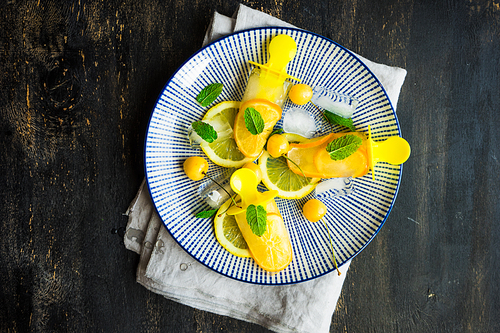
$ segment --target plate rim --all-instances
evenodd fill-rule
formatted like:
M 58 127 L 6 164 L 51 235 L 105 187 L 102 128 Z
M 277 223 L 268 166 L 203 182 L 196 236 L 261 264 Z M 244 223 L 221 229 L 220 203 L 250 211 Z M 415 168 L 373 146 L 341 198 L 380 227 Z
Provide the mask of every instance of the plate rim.
M 143 150 L 144 171 L 147 189 L 155 211 L 161 221 L 163 226 L 172 238 L 182 250 L 191 256 L 195 260 L 212 271 L 223 276 L 237 281 L 255 285 L 277 286 L 290 285 L 306 282 L 319 278 L 336 271 L 335 266 L 329 270 L 314 276 L 297 281 L 274 283 L 269 283 L 239 279 L 235 277 L 216 270 L 193 255 L 173 236 L 159 212 L 151 191 L 146 160 L 146 147 L 149 134 L 151 121 L 158 103 L 166 89 L 177 74 L 188 62 L 206 49 L 215 44 L 220 43 L 224 40 L 239 34 L 244 34 L 249 32 L 262 30 L 267 31 L 277 30 L 288 31 L 295 31 L 310 34 L 327 41 L 335 45 L 343 50 L 358 61 L 373 77 L 380 87 L 388 101 L 395 119 L 399 136 L 402 136 L 400 124 L 395 110 L 386 90 L 378 78 L 362 60 L 353 52 L 331 39 L 314 32 L 303 29 L 291 27 L 269 26 L 265 27 L 250 28 L 231 33 L 221 37 L 207 44 L 199 49 L 186 59 L 173 73 L 168 79 L 162 88 L 155 102 L 148 120 L 148 124 L 144 139 Z M 371 236 L 368 241 L 342 263 L 338 265 L 339 268 L 350 262 L 366 248 L 378 234 L 390 215 L 394 206 L 400 188 L 403 171 L 403 164 L 401 164 L 395 192 L 388 210 L 377 229 Z

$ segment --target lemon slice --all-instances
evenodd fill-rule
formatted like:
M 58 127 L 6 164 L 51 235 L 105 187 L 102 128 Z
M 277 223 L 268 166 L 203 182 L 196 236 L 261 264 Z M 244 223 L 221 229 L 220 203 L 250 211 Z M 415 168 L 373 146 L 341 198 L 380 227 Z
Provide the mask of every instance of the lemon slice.
M 262 171 L 262 181 L 269 190 L 278 190 L 278 196 L 285 199 L 298 199 L 304 197 L 312 191 L 320 180 L 320 178 L 307 178 L 297 174 L 290 170 L 284 157 L 274 158 L 270 156 L 265 150 L 259 159 L 259 165 Z
M 232 201 L 229 198 L 219 209 L 215 218 L 214 222 L 215 234 L 218 241 L 224 248 L 232 254 L 239 257 L 251 257 L 251 255 L 246 242 L 241 233 L 234 216 L 231 216 L 224 213 Z
M 203 121 L 210 124 L 214 128 L 218 135 L 218 139 L 210 143 L 203 141 L 200 144 L 201 148 L 210 160 L 214 163 L 223 167 L 230 168 L 239 168 L 254 159 L 246 157 L 240 152 L 234 139 L 233 128 L 236 115 L 238 113 L 240 102 L 232 101 L 226 101 L 220 103 L 209 109 L 202 120 Z
M 261 236 L 255 236 L 251 231 L 249 236 L 252 241 L 251 245 L 253 257 L 257 264 L 265 270 L 271 272 L 275 272 L 285 269 L 290 263 L 293 256 L 293 252 L 289 235 L 281 215 L 275 214 L 267 214 L 267 231 Z

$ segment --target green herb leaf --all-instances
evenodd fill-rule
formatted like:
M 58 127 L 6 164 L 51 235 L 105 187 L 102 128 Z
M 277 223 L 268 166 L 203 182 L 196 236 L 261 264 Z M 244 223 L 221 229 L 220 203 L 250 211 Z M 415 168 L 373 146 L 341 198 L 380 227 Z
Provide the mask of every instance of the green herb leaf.
M 209 124 L 201 121 L 197 121 L 192 123 L 192 126 L 195 132 L 204 140 L 209 143 L 211 143 L 217 139 L 218 137 L 217 133 L 213 127 Z
M 223 87 L 223 83 L 214 83 L 207 86 L 200 92 L 196 98 L 197 101 L 204 107 L 205 107 L 211 104 L 219 96 L 222 91 Z
M 353 122 L 351 118 L 344 118 L 329 111 L 325 110 L 324 115 L 328 122 L 334 125 L 339 125 L 347 127 L 352 131 L 356 131 L 356 129 L 353 124 Z
M 249 132 L 254 135 L 257 135 L 263 132 L 265 125 L 264 121 L 260 113 L 255 109 L 251 107 L 248 107 L 244 112 L 245 125 Z
M 217 211 L 218 210 L 215 209 L 211 210 L 198 212 L 195 216 L 198 218 L 209 218 L 215 215 Z
M 269 136 L 270 137 L 275 134 L 281 134 L 285 131 L 281 128 L 275 128 L 277 129 L 273 129 L 273 130 Z
M 327 145 L 326 149 L 330 156 L 332 160 L 341 160 L 346 158 L 352 154 L 360 147 L 362 143 L 362 139 L 360 137 L 353 135 L 345 135 L 332 141 Z
M 247 207 L 246 214 L 246 218 L 249 225 L 253 233 L 258 236 L 262 236 L 265 232 L 267 227 L 266 225 L 267 217 L 267 213 L 265 209 L 262 205 L 256 206 L 252 204 Z

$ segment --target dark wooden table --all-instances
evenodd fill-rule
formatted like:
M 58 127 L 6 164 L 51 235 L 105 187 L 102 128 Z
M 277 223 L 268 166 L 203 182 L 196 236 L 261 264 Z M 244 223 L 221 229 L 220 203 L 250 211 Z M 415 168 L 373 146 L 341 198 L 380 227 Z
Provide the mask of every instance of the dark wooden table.
M 214 9 L 231 16 L 239 2 L 199 0 L 143 1 L 69 1 L 2 1 L 0 3 L 0 228 L 0 332 L 266 332 L 259 326 L 187 307 L 150 292 L 134 281 L 138 255 L 125 249 L 122 238 L 127 219 L 122 216 L 144 177 L 143 145 L 148 119 L 157 97 L 170 75 L 199 48 Z M 412 145 L 412 155 L 404 168 L 402 183 L 393 211 L 377 237 L 353 260 L 331 326 L 331 332 L 500 332 L 500 213 L 499 209 L 500 107 L 500 6 L 498 0 L 442 1 L 396 0 L 376 1 L 342 1 L 318 0 L 276 1 L 254 0 L 243 3 L 331 39 L 373 61 L 408 69 L 408 74 L 400 96 L 398 114 L 404 136 Z

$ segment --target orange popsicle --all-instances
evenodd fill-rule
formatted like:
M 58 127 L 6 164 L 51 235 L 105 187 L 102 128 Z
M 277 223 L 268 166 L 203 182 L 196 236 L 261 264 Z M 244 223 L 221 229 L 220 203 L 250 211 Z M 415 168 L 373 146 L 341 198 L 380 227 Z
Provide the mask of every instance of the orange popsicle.
M 333 133 L 319 138 L 318 140 L 304 144 L 290 144 L 290 149 L 286 156 L 294 163 L 288 161 L 288 166 L 293 172 L 307 177 L 326 178 L 349 177 L 359 177 L 369 173 L 369 168 L 367 148 L 367 141 L 365 135 L 359 132 L 351 132 L 349 133 Z M 348 134 L 357 136 L 361 138 L 363 142 L 356 152 L 344 159 L 340 160 L 332 160 L 326 149 L 327 145 L 333 140 Z M 294 164 L 295 163 L 300 167 L 300 169 Z

